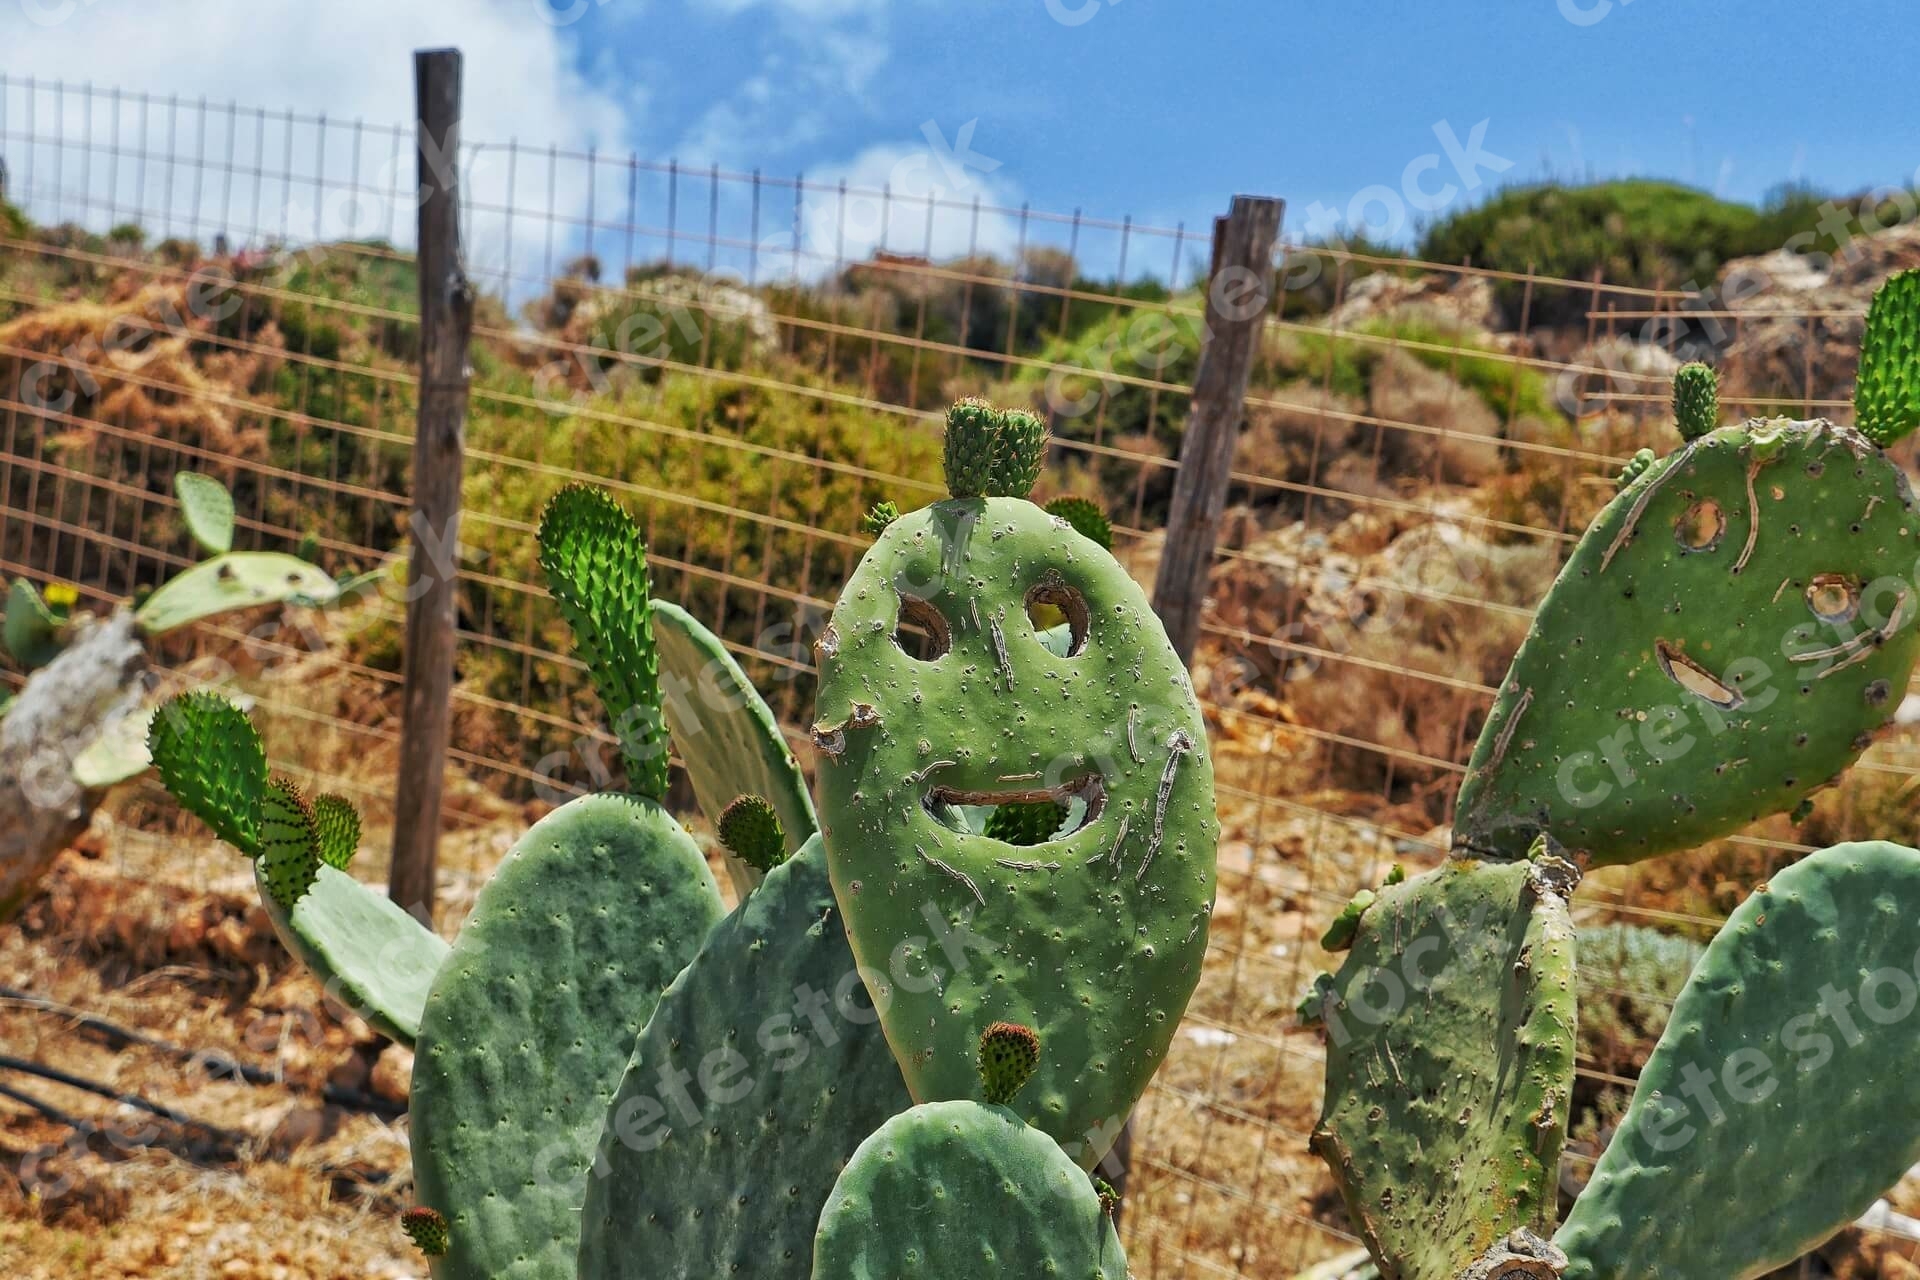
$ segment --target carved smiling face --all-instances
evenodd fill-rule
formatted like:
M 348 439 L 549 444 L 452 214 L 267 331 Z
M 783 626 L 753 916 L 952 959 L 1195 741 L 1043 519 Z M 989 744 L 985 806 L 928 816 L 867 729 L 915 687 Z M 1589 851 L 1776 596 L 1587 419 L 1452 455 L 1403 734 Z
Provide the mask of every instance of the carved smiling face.
M 1540 608 L 1485 725 L 1458 801 L 1454 842 L 1487 855 L 1517 857 L 1540 831 L 1596 864 L 1630 861 L 1698 844 L 1795 805 L 1840 774 L 1895 714 L 1920 646 L 1915 578 L 1920 528 L 1906 477 L 1862 435 L 1824 421 L 1773 420 L 1714 430 L 1650 467 L 1618 495 L 1583 537 Z
M 1001 1020 L 1033 1027 L 1049 1048 L 1020 1109 L 1088 1165 L 1106 1150 L 1164 1054 L 1200 972 L 1213 893 L 1218 828 L 1204 727 L 1188 676 L 1138 586 L 1106 551 L 1023 499 L 947 500 L 891 522 L 850 580 L 819 643 L 822 673 L 814 736 L 819 752 L 819 810 L 836 897 L 910 1090 L 919 1101 L 979 1096 L 975 1059 L 979 1027 Z M 1042 799 L 1063 803 L 1069 816 L 1052 840 L 1021 848 L 983 835 L 982 808 Z

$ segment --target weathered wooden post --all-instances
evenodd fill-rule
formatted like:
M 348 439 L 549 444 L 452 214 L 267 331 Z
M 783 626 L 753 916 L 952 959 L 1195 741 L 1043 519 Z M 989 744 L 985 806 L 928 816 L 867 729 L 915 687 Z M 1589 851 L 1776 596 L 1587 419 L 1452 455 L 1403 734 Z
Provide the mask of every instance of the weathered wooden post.
M 418 243 L 421 354 L 413 467 L 409 597 L 403 659 L 404 687 L 403 731 L 396 789 L 396 817 L 389 895 L 404 907 L 432 912 L 457 634 L 456 599 L 463 450 L 470 372 L 467 360 L 474 299 L 460 247 L 458 165 L 462 56 L 456 49 L 416 51 Z
M 1229 215 L 1216 223 L 1205 310 L 1205 327 L 1153 599 L 1154 605 L 1181 659 L 1190 661 L 1197 639 L 1251 371 L 1275 287 L 1273 254 L 1285 206 L 1280 198 L 1235 195 Z

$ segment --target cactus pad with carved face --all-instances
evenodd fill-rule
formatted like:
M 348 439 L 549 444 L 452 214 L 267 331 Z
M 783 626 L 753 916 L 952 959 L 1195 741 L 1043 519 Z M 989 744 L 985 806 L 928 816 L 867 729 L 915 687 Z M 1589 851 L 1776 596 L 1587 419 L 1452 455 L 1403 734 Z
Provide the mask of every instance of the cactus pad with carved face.
M 1108 552 L 1020 498 L 947 500 L 890 522 L 851 579 L 819 644 L 823 672 L 813 737 L 819 750 L 818 800 L 832 877 L 855 953 L 877 991 L 885 1032 L 917 1100 L 979 1098 L 974 1062 L 978 1028 L 1001 1019 L 1033 1027 L 1050 1049 L 1020 1110 L 1087 1166 L 1104 1153 L 1162 1058 L 1199 977 L 1213 892 L 1218 827 L 1205 731 L 1189 678 L 1140 589 Z M 975 832 L 966 810 L 1042 800 L 1062 803 L 1070 816 L 1053 839 L 1022 848 Z M 1071 630 L 1064 657 L 1042 644 L 1028 610 L 1045 603 L 1061 610 Z M 928 943 L 932 921 L 969 922 L 970 944 L 958 966 Z
M 1626 862 L 1692 846 L 1796 805 L 1855 760 L 1899 706 L 1920 645 L 1914 567 L 1920 551 L 1920 521 L 1906 477 L 1865 435 L 1829 422 L 1778 419 L 1712 429 L 1651 466 L 1629 483 L 1586 532 L 1540 608 L 1484 728 L 1461 792 L 1454 827 L 1455 846 L 1483 856 L 1518 858 L 1540 832 L 1594 864 Z

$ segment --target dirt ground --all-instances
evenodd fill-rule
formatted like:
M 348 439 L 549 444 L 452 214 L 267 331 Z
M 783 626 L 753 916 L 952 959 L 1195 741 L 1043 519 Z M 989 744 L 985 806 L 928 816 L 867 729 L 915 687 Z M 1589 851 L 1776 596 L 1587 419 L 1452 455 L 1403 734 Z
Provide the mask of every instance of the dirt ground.
M 0 930 L 0 1054 L 176 1110 L 176 1118 L 154 1117 L 56 1080 L 0 1068 L 0 1275 L 30 1280 L 256 1277 L 284 1280 L 397 1280 L 427 1275 L 396 1225 L 411 1193 L 403 1104 L 410 1058 L 349 1014 L 326 1008 L 318 986 L 279 950 L 256 904 L 245 865 L 173 815 L 149 782 L 119 794 L 14 925 Z M 1442 831 L 1420 828 L 1419 811 L 1333 792 L 1273 796 L 1266 763 L 1297 749 L 1281 716 L 1214 724 L 1225 838 L 1208 966 L 1172 1053 L 1137 1115 L 1124 1232 L 1137 1277 L 1286 1276 L 1354 1247 L 1336 1192 L 1305 1144 L 1318 1113 L 1324 1058 L 1317 1034 L 1296 1027 L 1295 1004 L 1314 974 L 1332 965 L 1316 939 L 1354 887 L 1377 883 L 1396 861 L 1416 873 L 1440 858 Z M 1601 878 L 1583 895 L 1595 915 L 1627 902 L 1638 912 L 1710 912 L 1760 869 L 1709 857 L 1654 876 Z M 456 834 L 441 927 L 450 933 L 491 868 L 531 816 L 504 804 Z M 1920 1279 L 1913 1243 L 1848 1234 L 1789 1276 Z M 1920 1211 L 1920 1187 L 1895 1196 L 1896 1209 Z M 227 1061 L 255 1067 L 259 1082 L 235 1081 Z

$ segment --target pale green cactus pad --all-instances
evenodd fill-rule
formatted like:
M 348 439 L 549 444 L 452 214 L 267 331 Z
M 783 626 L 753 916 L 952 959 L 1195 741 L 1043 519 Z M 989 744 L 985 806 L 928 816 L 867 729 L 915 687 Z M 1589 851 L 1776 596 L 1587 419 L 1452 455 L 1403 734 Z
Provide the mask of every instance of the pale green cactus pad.
M 262 901 L 280 943 L 312 972 L 333 999 L 347 1006 L 382 1034 L 409 1048 L 415 1045 L 429 989 L 451 950 L 445 941 L 383 894 L 331 865 L 321 865 L 310 888 L 289 911 L 273 898 L 262 871 L 255 866 Z
M 1327 1098 L 1311 1147 L 1329 1163 L 1343 1194 L 1353 1224 L 1391 1280 L 1453 1280 L 1516 1228 L 1549 1232 L 1556 1212 L 1556 1178 L 1573 1094 L 1576 1023 L 1574 936 L 1566 899 L 1578 875 L 1558 858 L 1502 864 L 1451 861 L 1434 871 L 1384 888 L 1360 917 L 1350 953 L 1321 1002 L 1327 1033 Z
M 11 586 L 8 597 L 4 625 L 0 627 L 0 637 L 9 655 L 23 669 L 31 671 L 47 664 L 59 653 L 59 620 L 32 583 L 18 578 Z
M 1639 1082 L 1632 1105 L 1555 1240 L 1570 1257 L 1572 1280 L 1750 1280 L 1789 1263 L 1858 1216 L 1920 1159 L 1920 1121 L 1900 1080 L 1920 1054 L 1914 921 L 1920 917 L 1920 852 L 1889 843 L 1868 841 L 1824 849 L 1776 875 L 1737 909 L 1700 959 Z
M 716 824 L 729 803 L 743 795 L 758 795 L 772 803 L 787 836 L 788 852 L 795 852 L 817 831 L 817 820 L 806 782 L 772 712 L 717 636 L 675 604 L 653 601 L 653 637 L 658 649 L 662 700 L 669 731 L 703 812 Z M 741 897 L 759 882 L 761 874 L 728 853 L 728 873 Z
M 633 1044 L 667 986 L 693 956 L 722 911 L 718 890 L 695 843 L 659 805 L 634 797 L 604 794 L 574 800 L 532 826 L 485 886 L 432 987 L 421 1024 L 409 1107 L 417 1201 L 444 1214 L 450 1225 L 449 1253 L 434 1265 L 436 1280 L 552 1280 L 573 1277 L 589 1162 Z
M 291 601 L 320 606 L 331 602 L 338 596 L 338 585 L 320 568 L 294 556 L 272 552 L 237 552 L 215 557 L 185 570 L 153 592 L 135 614 L 136 622 L 147 635 L 163 634 L 211 616 L 239 609 Z
M 1489 857 L 1520 857 L 1540 833 L 1592 864 L 1626 862 L 1694 846 L 1795 806 L 1850 765 L 1896 712 L 1920 649 L 1920 603 L 1911 577 L 1920 546 L 1920 521 L 1906 477 L 1870 441 L 1849 427 L 1782 419 L 1716 428 L 1651 466 L 1621 492 L 1587 530 L 1541 606 L 1480 735 L 1457 806 L 1453 836 L 1460 849 Z
M 975 1280 L 983 1276 L 1044 1276 L 1052 1280 L 1126 1280 L 1129 1268 L 1112 1221 L 1088 1177 L 1055 1143 L 1009 1108 L 964 1101 L 923 1104 L 887 1122 L 855 1151 L 822 1213 L 815 1242 L 813 1275 L 821 1280 Z
M 823 848 L 817 835 L 767 878 L 741 907 L 715 928 L 703 950 L 671 986 L 641 1036 L 608 1117 L 586 1193 L 579 1264 L 579 1280 L 705 1280 L 714 1275 L 746 1280 L 805 1280 L 811 1273 L 814 1231 L 837 1174 L 860 1143 L 888 1118 L 913 1104 L 866 999 L 828 879 Z
M 235 509 L 231 493 L 218 481 L 206 475 L 182 471 L 174 476 L 174 488 L 181 505 L 182 517 L 191 535 L 208 552 L 218 555 L 231 551 L 235 521 Z
M 822 672 L 813 737 L 819 756 L 818 800 L 834 888 L 910 1089 L 919 1101 L 979 1097 L 974 1036 L 990 1021 L 1017 1022 L 1035 1029 L 1049 1050 L 1021 1110 L 1088 1168 L 1105 1152 L 1165 1054 L 1200 974 L 1213 895 L 1218 825 L 1204 724 L 1188 676 L 1141 590 L 1112 557 L 1061 520 L 1018 498 L 943 501 L 892 521 L 859 564 L 818 643 Z M 1080 825 L 1041 844 L 1021 848 L 986 836 L 961 810 L 1045 800 L 1068 806 Z M 931 921 L 968 923 L 980 947 L 957 966 L 925 949 Z M 1028 611 L 1041 603 L 1062 609 L 1071 631 L 1065 657 L 1043 644 Z M 927 661 L 908 625 L 933 637 Z
M 151 764 L 148 740 L 152 715 L 150 711 L 116 717 L 103 727 L 94 741 L 73 758 L 72 773 L 76 782 L 87 789 L 103 789 L 131 779 L 146 771 Z

